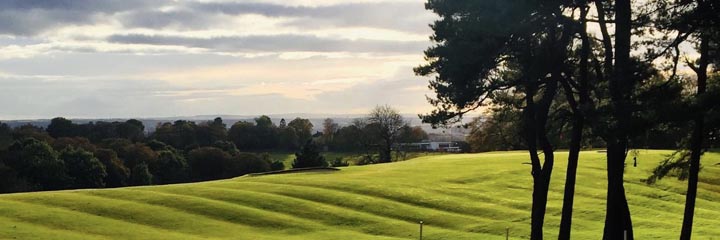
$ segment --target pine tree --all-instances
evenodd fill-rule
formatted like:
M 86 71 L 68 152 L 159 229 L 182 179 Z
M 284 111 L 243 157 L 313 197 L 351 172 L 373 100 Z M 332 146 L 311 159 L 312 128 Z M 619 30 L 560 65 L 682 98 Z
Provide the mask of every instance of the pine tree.
M 296 158 L 293 163 L 292 167 L 295 168 L 321 167 L 327 167 L 328 165 L 324 158 L 321 154 L 316 144 L 312 140 L 308 140 L 300 152 L 296 153 Z

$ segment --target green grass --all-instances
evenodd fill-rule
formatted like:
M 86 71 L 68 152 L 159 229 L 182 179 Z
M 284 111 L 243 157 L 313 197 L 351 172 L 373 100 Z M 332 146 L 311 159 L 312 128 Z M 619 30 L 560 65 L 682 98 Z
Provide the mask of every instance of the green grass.
M 347 167 L 335 172 L 269 175 L 200 183 L 101 190 L 81 190 L 0 195 L 0 239 L 294 239 L 417 239 L 419 219 L 425 222 L 424 239 L 504 239 L 505 228 L 510 228 L 511 239 L 526 239 L 529 234 L 529 220 L 531 201 L 531 179 L 527 153 L 520 151 L 477 154 L 460 154 L 429 156 L 388 164 Z M 686 183 L 668 177 L 653 186 L 641 182 L 667 151 L 650 151 L 640 150 L 638 167 L 627 168 L 625 182 L 637 239 L 672 239 L 677 237 L 681 223 Z M 572 235 L 572 239 L 599 239 L 602 231 L 604 218 L 605 174 L 604 154 L 588 151 L 581 154 Z M 720 152 L 705 154 L 699 190 L 693 239 L 720 238 L 720 188 Z M 545 229 L 547 239 L 556 239 L 560 217 L 566 153 L 559 152 L 552 180 Z
M 320 154 L 327 160 L 325 161 L 331 162 L 340 157 L 342 160 L 347 162 L 351 165 L 357 165 L 357 162 L 361 161 L 365 153 L 343 152 L 324 152 Z M 274 153 L 269 153 L 271 158 L 275 161 L 280 161 L 284 163 L 286 169 L 292 168 L 292 164 L 295 158 L 295 154 L 288 152 L 272 152 Z M 399 156 L 394 151 L 394 159 L 405 160 L 425 156 L 433 156 L 442 155 L 448 153 L 436 152 L 408 152 L 403 156 Z

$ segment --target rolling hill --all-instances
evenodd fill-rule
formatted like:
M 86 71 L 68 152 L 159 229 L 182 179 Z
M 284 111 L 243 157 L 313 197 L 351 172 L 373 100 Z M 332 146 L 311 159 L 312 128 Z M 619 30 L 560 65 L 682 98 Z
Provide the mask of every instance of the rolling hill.
M 531 180 L 526 152 L 496 152 L 492 153 L 430 156 L 395 163 L 344 168 L 340 171 L 239 177 L 234 179 L 188 184 L 97 190 L 78 190 L 0 195 L 0 239 L 400 239 L 418 239 L 418 221 L 425 221 L 423 239 L 503 239 L 507 227 L 512 239 L 526 239 L 529 234 L 529 220 L 531 201 Z M 638 167 L 627 167 L 625 182 L 637 239 L 675 239 L 681 224 L 686 183 L 669 177 L 652 186 L 641 182 L 668 151 L 640 150 Z M 603 228 L 605 187 L 604 154 L 587 150 L 581 154 L 572 235 L 572 239 L 599 239 Z M 697 239 L 709 239 L 720 236 L 720 166 L 720 153 L 709 153 L 704 156 L 693 237 Z M 560 217 L 566 153 L 559 152 L 552 180 L 545 231 L 548 239 L 556 238 Z

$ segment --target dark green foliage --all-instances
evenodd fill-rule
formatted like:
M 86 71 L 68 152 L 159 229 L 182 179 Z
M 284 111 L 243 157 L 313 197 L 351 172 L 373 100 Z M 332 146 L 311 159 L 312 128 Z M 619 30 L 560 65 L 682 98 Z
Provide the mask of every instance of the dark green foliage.
M 66 169 L 64 163 L 58 159 L 57 154 L 47 143 L 32 138 L 16 142 L 10 146 L 3 156 L 2 159 L 5 165 L 12 168 L 16 171 L 18 177 L 26 180 L 31 184 L 42 190 L 53 190 L 65 188 L 69 185 L 69 178 L 66 173 Z
M 257 146 L 254 140 L 257 138 L 255 131 L 255 124 L 250 122 L 240 121 L 232 125 L 228 133 L 228 138 L 240 149 L 246 150 L 247 149 L 253 149 Z
M 13 143 L 12 130 L 7 124 L 3 123 L 0 122 L 0 151 L 2 151 L 6 149 Z
M 239 176 L 250 173 L 266 172 L 271 170 L 271 161 L 268 156 L 268 158 L 264 158 L 260 155 L 252 153 L 241 153 L 228 159 L 227 166 L 223 174 L 222 178 L 230 178 Z
M 144 137 L 144 127 L 143 123 L 139 121 L 134 119 L 130 119 L 125 122 L 119 123 L 114 123 L 115 127 L 116 136 L 120 138 L 124 138 L 133 141 L 141 141 Z
M 182 150 L 186 149 L 190 146 L 198 145 L 198 141 L 195 133 L 196 125 L 194 122 L 179 120 L 172 123 L 167 123 L 159 124 L 156 128 L 155 132 L 153 133 L 152 137 L 160 141 L 170 145 L 177 149 L 181 149 Z
M 33 138 L 44 142 L 49 143 L 53 142 L 53 139 L 43 128 L 27 124 L 21 126 L 14 129 L 12 133 L 13 139 L 17 140 L 21 140 L 29 138 Z
M 304 143 L 312 138 L 312 134 L 313 124 L 307 119 L 300 118 L 296 118 L 294 119 L 288 123 L 288 128 L 293 128 L 297 137 L 297 146 L 300 146 L 304 144 Z
M 285 168 L 285 166 L 283 162 L 281 161 L 272 161 L 270 165 L 270 170 L 273 171 L 284 170 Z
M 83 149 L 87 151 L 94 152 L 97 147 L 91 143 L 88 138 L 80 137 L 63 137 L 54 140 L 51 146 L 57 151 L 61 151 L 67 148 L 78 148 Z
M 290 127 L 281 127 L 278 129 L 279 135 L 278 137 L 280 146 L 285 150 L 287 150 L 296 151 L 299 147 L 300 145 L 298 144 L 299 138 L 297 134 L 295 129 Z
M 123 187 L 128 185 L 128 180 L 130 176 L 130 170 L 124 165 L 122 160 L 118 158 L 117 154 L 113 150 L 107 149 L 97 149 L 94 154 L 98 159 L 104 166 L 106 170 L 107 175 L 105 179 L 106 187 Z
M 152 149 L 154 151 L 176 151 L 176 149 L 171 146 L 166 144 L 163 142 L 154 139 L 144 144 L 146 145 Z
M 255 142 L 257 149 L 272 149 L 277 147 L 277 127 L 272 123 L 271 119 L 267 116 L 263 115 L 255 119 L 255 127 L 254 132 L 256 137 Z
M 148 164 L 147 164 L 143 162 L 136 165 L 132 168 L 129 180 L 131 186 L 137 186 L 148 185 L 152 184 L 152 179 L 153 177 L 149 170 Z
M 240 152 L 234 143 L 230 141 L 217 141 L 211 145 L 213 146 L 211 147 L 215 147 L 223 150 L 231 155 L 236 155 L 240 153 Z
M 213 147 L 202 147 L 193 150 L 188 153 L 188 158 L 187 160 L 191 170 L 191 177 L 195 180 L 209 180 L 220 179 L 224 177 L 227 164 L 230 160 L 231 156 L 220 149 Z
M 32 191 L 36 190 L 34 185 L 17 175 L 18 174 L 14 169 L 6 166 L 0 161 L 0 193 L 10 193 L 17 192 Z
M 105 179 L 107 175 L 105 167 L 92 153 L 82 149 L 72 147 L 68 147 L 61 151 L 59 157 L 65 164 L 69 176 L 72 180 L 72 188 L 100 188 L 105 187 Z
M 183 156 L 173 151 L 164 150 L 157 152 L 158 156 L 156 160 L 149 163 L 149 169 L 155 178 L 154 182 L 157 184 L 164 184 L 184 182 L 189 180 L 189 171 L 187 162 Z
M 324 157 L 321 155 L 317 145 L 310 139 L 303 147 L 301 151 L 295 154 L 297 156 L 293 162 L 292 167 L 295 168 L 321 167 L 327 167 L 328 165 L 327 161 L 325 161 Z
M 77 130 L 76 125 L 72 123 L 72 121 L 66 119 L 61 117 L 57 117 L 52 119 L 50 124 L 48 125 L 47 130 L 48 134 L 54 138 L 65 137 L 72 137 L 76 136 Z
M 221 141 L 227 139 L 227 128 L 222 119 L 218 117 L 211 121 L 206 122 L 200 124 L 195 127 L 195 133 L 198 146 L 208 146 L 213 144 L 218 141 Z
M 342 158 L 340 157 L 336 157 L 330 164 L 330 166 L 335 167 L 342 167 L 349 166 L 349 163 Z

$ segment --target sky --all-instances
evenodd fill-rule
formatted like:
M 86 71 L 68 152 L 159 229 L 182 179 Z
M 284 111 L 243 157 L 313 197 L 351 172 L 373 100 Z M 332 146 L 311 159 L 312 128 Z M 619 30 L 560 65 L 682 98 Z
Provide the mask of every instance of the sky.
M 0 120 L 48 118 L 59 116 L 74 118 L 99 118 L 162 117 L 203 115 L 251 115 L 288 113 L 343 114 L 365 113 L 375 106 L 389 104 L 404 113 L 423 113 L 432 109 L 424 96 L 433 94 L 427 87 L 428 78 L 413 75 L 412 68 L 423 63 L 423 52 L 430 44 L 430 24 L 435 16 L 425 9 L 423 0 L 141 0 L 1 0 L 0 5 Z

